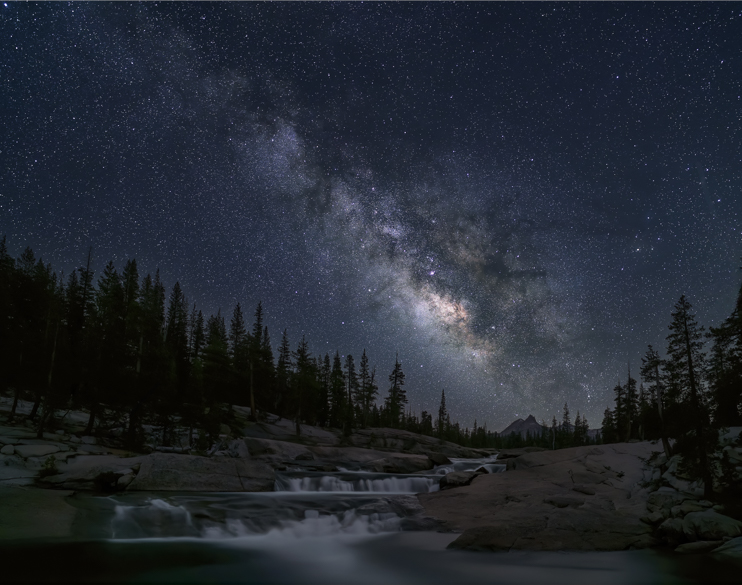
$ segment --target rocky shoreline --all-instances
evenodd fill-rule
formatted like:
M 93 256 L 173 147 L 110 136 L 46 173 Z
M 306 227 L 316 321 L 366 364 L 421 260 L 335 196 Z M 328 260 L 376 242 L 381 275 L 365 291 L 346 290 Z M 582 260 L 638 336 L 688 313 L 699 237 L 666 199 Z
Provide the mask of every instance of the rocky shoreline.
M 429 437 L 394 429 L 363 429 L 344 437 L 339 432 L 302 425 L 302 434 L 297 438 L 293 422 L 272 417 L 258 424 L 245 421 L 241 433 L 225 432 L 209 451 L 201 453 L 182 447 L 149 445 L 147 454 L 123 450 L 116 434 L 92 436 L 82 435 L 84 413 L 72 413 L 64 427 L 39 439 L 28 423 L 0 425 L 0 539 L 47 538 L 70 538 L 80 511 L 72 502 L 75 492 L 105 493 L 130 492 L 250 492 L 273 491 L 277 472 L 296 471 L 334 472 L 340 469 L 402 474 L 427 473 L 437 465 L 450 464 L 450 458 L 479 458 L 493 455 L 491 450 L 471 449 Z M 449 547 L 474 550 L 612 551 L 656 547 L 670 548 L 683 554 L 711 552 L 742 559 L 742 523 L 726 514 L 724 507 L 702 499 L 702 490 L 679 473 L 677 457 L 667 461 L 656 443 L 642 442 L 545 451 L 537 448 L 501 451 L 497 458 L 507 464 L 506 473 L 488 473 L 486 469 L 450 473 L 440 479 L 441 491 L 417 495 L 423 512 L 445 530 L 462 533 Z M 734 429 L 724 438 L 731 459 L 742 466 L 742 449 L 735 443 L 740 429 Z
M 473 477 L 469 485 L 418 496 L 427 514 L 443 521 L 448 528 L 462 532 L 449 548 L 475 550 L 610 551 L 649 548 L 669 548 L 680 554 L 709 552 L 734 558 L 742 558 L 742 522 L 726 515 L 724 507 L 702 499 L 702 489 L 682 476 L 678 470 L 678 457 L 667 461 L 657 443 L 641 442 L 584 447 L 528 453 L 507 460 L 508 472 L 501 474 L 479 474 Z M 734 429 L 726 438 L 735 461 L 742 461 L 742 448 L 731 445 L 741 429 Z

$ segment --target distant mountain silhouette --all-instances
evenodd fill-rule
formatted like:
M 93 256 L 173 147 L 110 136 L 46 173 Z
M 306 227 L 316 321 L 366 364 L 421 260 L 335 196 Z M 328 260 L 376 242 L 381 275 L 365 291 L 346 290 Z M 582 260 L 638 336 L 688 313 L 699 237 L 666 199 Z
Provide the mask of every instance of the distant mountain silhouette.
M 517 419 L 500 432 L 500 436 L 507 436 L 513 433 L 520 434 L 524 439 L 529 431 L 532 436 L 541 434 L 543 426 L 538 422 L 533 415 L 529 415 L 525 420 L 521 419 Z
M 520 434 L 524 439 L 526 435 L 529 431 L 532 436 L 539 436 L 544 428 L 548 430 L 551 427 L 544 427 L 537 421 L 533 415 L 529 415 L 525 420 L 519 418 L 513 422 L 498 434 L 503 437 L 509 436 L 512 433 Z M 589 429 L 588 435 L 591 439 L 595 439 L 600 429 Z M 570 430 L 574 430 L 574 425 L 570 425 Z

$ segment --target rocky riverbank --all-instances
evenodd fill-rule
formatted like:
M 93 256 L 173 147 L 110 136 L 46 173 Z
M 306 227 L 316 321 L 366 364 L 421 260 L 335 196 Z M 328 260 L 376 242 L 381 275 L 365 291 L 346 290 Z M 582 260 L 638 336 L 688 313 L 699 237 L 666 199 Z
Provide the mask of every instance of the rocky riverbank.
M 272 416 L 256 424 L 248 420 L 249 410 L 234 406 L 240 428 L 225 428 L 217 441 L 207 451 L 197 451 L 186 444 L 188 433 L 184 428 L 169 445 L 158 445 L 159 429 L 148 427 L 145 449 L 136 453 L 125 448 L 122 428 L 99 430 L 95 436 L 84 435 L 87 413 L 69 412 L 55 424 L 57 429 L 38 438 L 32 423 L 25 418 L 32 405 L 21 401 L 15 422 L 0 425 L 0 538 L 69 537 L 81 512 L 72 495 L 77 492 L 108 494 L 128 492 L 273 492 L 277 472 L 336 472 L 340 470 L 403 474 L 424 473 L 454 457 L 478 458 L 491 454 L 486 451 L 470 449 L 429 437 L 394 429 L 361 429 L 346 437 L 337 431 L 303 425 L 297 437 L 294 422 Z M 9 411 L 9 399 L 1 397 L 0 410 Z
M 270 416 L 260 423 L 249 422 L 244 408 L 240 430 L 226 429 L 207 452 L 193 450 L 183 443 L 158 446 L 156 429 L 150 431 L 145 453 L 125 450 L 116 428 L 93 436 L 83 435 L 86 413 L 68 413 L 55 431 L 38 438 L 28 422 L 0 425 L 0 538 L 69 538 L 84 512 L 73 494 L 83 492 L 110 494 L 126 492 L 273 492 L 277 473 L 370 472 L 400 474 L 427 474 L 436 466 L 451 464 L 450 458 L 475 459 L 494 455 L 490 450 L 469 449 L 433 438 L 395 429 L 363 429 L 344 437 L 341 432 L 302 425 L 299 437 L 292 421 Z M 708 552 L 742 558 L 742 525 L 724 507 L 702 499 L 702 489 L 680 473 L 677 457 L 667 461 L 656 444 L 646 442 L 585 447 L 552 451 L 535 448 L 501 451 L 497 459 L 507 465 L 507 473 L 494 473 L 503 467 L 491 464 L 467 471 L 453 471 L 441 477 L 439 492 L 417 495 L 426 515 L 437 528 L 461 533 L 450 547 L 477 550 L 561 550 L 606 551 L 668 546 L 680 554 Z M 736 443 L 740 429 L 734 429 L 724 438 L 730 460 L 742 466 L 742 449 Z
M 270 415 L 258 424 L 248 421 L 249 409 L 234 406 L 240 429 L 225 428 L 217 441 L 206 451 L 198 451 L 186 444 L 187 430 L 183 430 L 170 445 L 159 445 L 157 429 L 149 427 L 144 452 L 132 452 L 124 447 L 122 428 L 114 428 L 89 436 L 83 434 L 86 412 L 68 412 L 55 432 L 47 432 L 39 439 L 31 423 L 20 418 L 17 424 L 0 425 L 0 485 L 35 486 L 64 489 L 112 492 L 125 490 L 218 491 L 272 491 L 276 471 L 299 470 L 334 471 L 338 468 L 404 474 L 423 472 L 448 461 L 448 457 L 482 457 L 490 453 L 397 429 L 360 429 L 345 437 L 339 431 L 301 425 L 301 434 L 297 437 L 294 422 Z M 8 410 L 8 398 L 1 398 L 0 410 Z M 29 411 L 31 405 L 21 402 L 19 412 Z
M 705 552 L 738 557 L 742 551 L 742 523 L 724 513 L 724 507 L 703 500 L 701 487 L 690 482 L 678 471 L 678 457 L 667 461 L 656 443 L 616 444 L 527 453 L 507 459 L 508 472 L 499 474 L 474 474 L 469 484 L 418 496 L 427 514 L 443 521 L 449 529 L 462 533 L 449 547 L 461 549 L 501 551 L 508 550 L 560 550 L 603 551 L 666 547 L 683 554 Z M 736 461 L 742 460 L 742 449 L 729 445 Z M 728 439 L 737 435 L 730 433 Z

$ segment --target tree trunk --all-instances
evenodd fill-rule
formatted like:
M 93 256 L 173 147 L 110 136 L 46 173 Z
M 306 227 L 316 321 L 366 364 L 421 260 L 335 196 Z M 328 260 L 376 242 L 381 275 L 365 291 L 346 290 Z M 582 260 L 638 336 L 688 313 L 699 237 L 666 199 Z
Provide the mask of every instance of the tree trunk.
M 85 435 L 92 435 L 98 406 L 94 399 L 91 406 L 88 422 L 85 431 Z
M 713 481 L 709 467 L 707 458 L 702 415 L 699 402 L 692 357 L 692 353 L 689 333 L 686 320 L 684 324 L 684 328 L 689 374 L 689 379 L 691 391 L 691 400 L 692 406 L 696 414 L 696 432 L 698 444 L 700 462 L 704 484 L 704 497 L 708 500 L 713 499 Z
M 257 413 L 255 405 L 254 391 L 253 380 L 254 382 L 253 373 L 254 369 L 252 359 L 250 365 L 250 402 L 251 414 L 250 418 L 257 423 Z
M 14 398 L 12 408 L 7 422 L 12 422 L 14 418 L 16 412 L 19 399 L 20 390 L 17 384 L 14 390 Z
M 22 367 L 23 353 L 23 343 L 21 339 L 20 344 L 20 349 L 18 367 L 18 374 L 15 378 L 14 400 L 10 414 L 7 422 L 12 422 L 15 416 L 20 395 L 20 387 L 18 381 L 20 377 Z
M 37 433 L 37 438 L 42 439 L 45 426 L 51 417 L 52 411 L 52 402 L 53 402 L 51 394 L 52 390 L 52 383 L 53 371 L 55 360 L 57 343 L 59 328 L 59 320 L 56 326 L 53 347 L 47 380 L 47 388 Z
M 659 365 L 655 363 L 655 369 L 657 396 L 657 401 L 658 413 L 660 418 L 661 438 L 664 452 L 668 461 L 672 456 L 672 452 L 665 428 L 665 424 L 663 406 L 663 393 L 659 373 Z
M 136 430 L 139 418 L 139 413 L 141 406 L 141 400 L 138 400 L 134 405 L 129 415 L 129 423 L 127 431 L 127 442 L 129 447 L 133 449 L 137 446 L 136 434 Z
M 42 395 L 41 391 L 37 388 L 35 395 L 35 401 L 31 411 L 29 415 L 29 420 L 33 421 L 36 416 L 41 403 Z

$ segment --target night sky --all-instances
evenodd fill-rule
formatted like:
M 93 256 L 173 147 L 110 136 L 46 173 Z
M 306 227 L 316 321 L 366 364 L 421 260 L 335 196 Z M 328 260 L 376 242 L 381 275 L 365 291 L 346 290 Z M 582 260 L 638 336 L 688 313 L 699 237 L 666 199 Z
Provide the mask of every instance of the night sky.
M 27 246 L 66 274 L 83 263 L 91 245 L 97 272 L 112 258 L 120 270 L 127 258 L 136 257 L 142 274 L 159 269 L 168 289 L 179 279 L 189 300 L 209 314 L 220 308 L 228 317 L 238 301 L 250 316 L 261 299 L 275 348 L 285 327 L 293 347 L 305 333 L 312 353 L 368 354 L 382 380 L 382 393 L 398 351 L 412 410 L 436 411 L 444 387 L 452 419 L 500 429 L 517 417 L 560 418 L 564 401 L 598 427 L 618 379 L 625 379 L 628 361 L 636 375 L 648 342 L 664 350 L 672 305 L 685 292 L 705 325 L 717 325 L 730 314 L 739 285 L 742 236 L 742 4 L 738 3 L 408 3 L 290 3 L 36 4 L 0 3 L 0 229 L 15 257 Z

